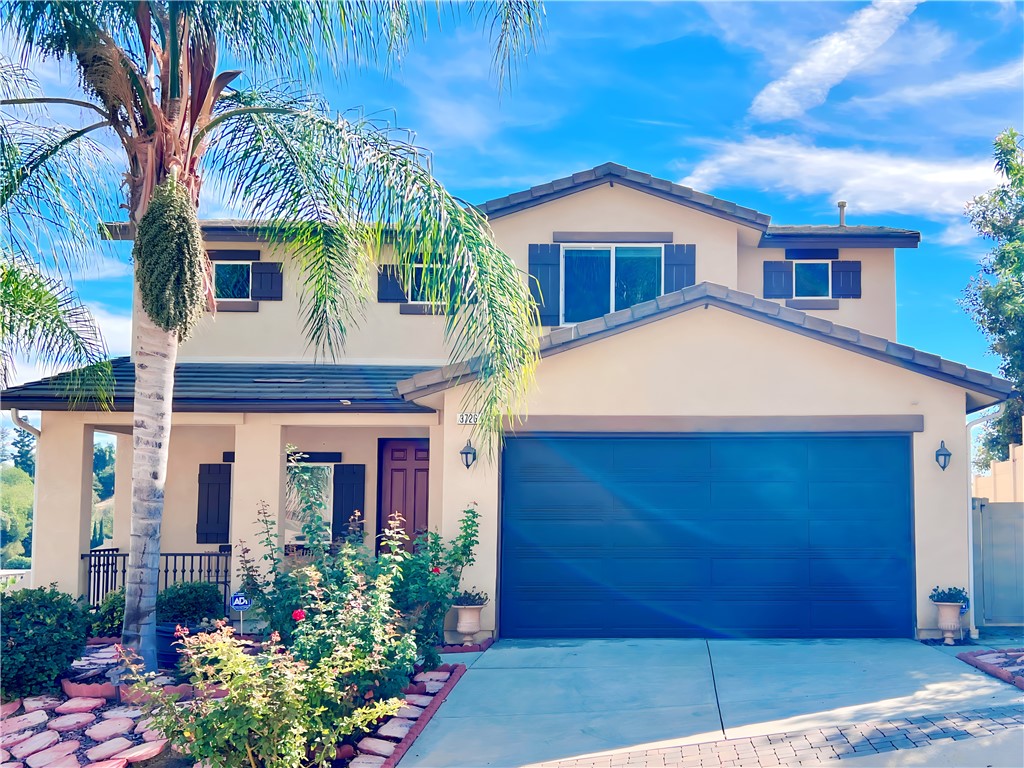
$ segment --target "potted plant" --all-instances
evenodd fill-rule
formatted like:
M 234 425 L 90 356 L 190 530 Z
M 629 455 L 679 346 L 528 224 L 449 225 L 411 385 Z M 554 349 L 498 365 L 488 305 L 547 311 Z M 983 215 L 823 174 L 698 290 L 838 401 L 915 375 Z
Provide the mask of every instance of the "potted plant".
M 156 607 L 156 628 L 157 662 L 160 667 L 172 669 L 177 666 L 178 654 L 175 644 L 177 628 L 180 626 L 188 629 L 189 633 L 193 633 L 203 622 L 224 617 L 224 599 L 221 586 L 208 582 L 179 582 L 170 586 L 158 595 Z
M 481 630 L 481 611 L 488 602 L 488 597 L 485 593 L 475 590 L 463 590 L 455 596 L 453 606 L 457 612 L 457 618 L 456 631 L 463 635 L 463 645 L 472 645 L 476 633 Z
M 958 587 L 948 588 L 941 588 L 937 585 L 930 594 L 930 599 L 936 604 L 938 611 L 938 627 L 943 631 L 944 645 L 954 645 L 954 632 L 962 632 L 961 623 L 961 617 L 969 604 L 969 600 L 966 590 Z

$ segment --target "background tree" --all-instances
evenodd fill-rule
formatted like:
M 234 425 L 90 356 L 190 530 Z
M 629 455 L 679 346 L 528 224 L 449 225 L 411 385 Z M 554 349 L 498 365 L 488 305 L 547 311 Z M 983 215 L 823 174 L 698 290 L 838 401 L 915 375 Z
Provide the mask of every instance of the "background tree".
M 170 434 L 176 348 L 206 309 L 213 309 L 209 262 L 203 249 L 196 211 L 206 175 L 215 176 L 241 217 L 262 221 L 264 238 L 287 248 L 287 268 L 301 272 L 303 326 L 314 350 L 328 359 L 336 354 L 371 287 L 386 244 L 393 250 L 398 273 L 411 285 L 415 257 L 423 258 L 423 298 L 440 306 L 453 359 L 474 360 L 479 374 L 468 406 L 480 412 L 484 436 L 500 436 L 503 416 L 517 412 L 536 363 L 535 307 L 513 261 L 496 246 L 484 215 L 450 195 L 430 174 L 429 157 L 405 135 L 355 113 L 336 114 L 308 89 L 322 61 L 335 69 L 358 63 L 393 61 L 437 13 L 482 19 L 492 32 L 495 71 L 502 82 L 516 57 L 531 46 L 540 21 L 540 5 L 527 0 L 442 6 L 374 0 L 362 3 L 284 1 L 82 3 L 5 1 L 0 4 L 0 29 L 28 53 L 73 64 L 88 100 L 74 102 L 96 120 L 63 136 L 38 138 L 45 148 L 11 173 L 19 189 L 51 168 L 50 161 L 98 132 L 110 132 L 123 150 L 127 208 L 136 233 L 133 255 L 141 305 L 136 311 L 133 356 L 135 363 L 133 501 L 123 641 L 140 652 L 147 666 L 155 666 L 155 606 L 161 521 Z M 242 70 L 217 68 L 221 54 L 235 64 L 277 79 L 240 88 Z M 54 103 L 54 98 L 0 100 L 8 107 Z
M 113 445 L 108 443 L 96 443 L 94 447 L 93 462 L 94 484 L 99 501 L 105 500 L 113 496 L 115 476 L 115 449 Z
M 1014 383 L 1017 392 L 1024 392 L 1024 148 L 1020 134 L 1011 128 L 998 135 L 994 142 L 995 169 L 1004 179 L 1003 183 L 967 204 L 966 213 L 976 231 L 995 245 L 982 262 L 980 274 L 972 279 L 966 291 L 964 305 L 988 339 L 990 350 L 1001 358 L 999 373 Z M 975 466 L 980 470 L 987 469 L 991 461 L 1008 459 L 1008 445 L 1022 443 L 1022 421 L 1024 402 L 1019 395 L 1009 401 L 1003 415 L 989 424 L 981 436 Z
M 18 467 L 4 464 L 0 469 L 0 568 L 20 568 L 29 567 L 29 560 L 27 556 L 31 551 L 31 537 L 34 485 L 31 477 Z
M 35 449 L 36 439 L 31 433 L 19 429 L 13 440 L 13 460 L 14 466 L 26 473 L 30 478 L 34 478 L 35 472 Z
M 0 426 L 0 463 L 8 462 L 13 458 L 12 437 L 12 430 L 5 426 Z

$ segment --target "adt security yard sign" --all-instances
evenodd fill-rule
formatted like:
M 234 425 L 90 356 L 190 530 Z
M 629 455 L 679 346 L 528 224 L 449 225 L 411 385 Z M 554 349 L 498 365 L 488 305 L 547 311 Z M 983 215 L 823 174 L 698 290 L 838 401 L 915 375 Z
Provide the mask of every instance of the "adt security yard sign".
M 234 592 L 230 599 L 230 607 L 240 613 L 239 622 L 239 633 L 244 635 L 244 625 L 243 616 L 244 612 L 250 609 L 252 605 L 251 599 L 242 592 Z
M 237 592 L 231 595 L 230 604 L 231 609 L 241 612 L 245 612 L 251 608 L 252 602 L 243 592 Z

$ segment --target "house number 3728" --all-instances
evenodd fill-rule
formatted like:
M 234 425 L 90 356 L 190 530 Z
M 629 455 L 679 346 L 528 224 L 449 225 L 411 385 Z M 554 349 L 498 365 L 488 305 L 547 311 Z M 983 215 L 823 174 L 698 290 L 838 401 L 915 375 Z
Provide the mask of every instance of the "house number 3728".
M 457 415 L 457 424 L 462 425 L 477 425 L 479 422 L 480 414 L 477 412 L 459 412 Z

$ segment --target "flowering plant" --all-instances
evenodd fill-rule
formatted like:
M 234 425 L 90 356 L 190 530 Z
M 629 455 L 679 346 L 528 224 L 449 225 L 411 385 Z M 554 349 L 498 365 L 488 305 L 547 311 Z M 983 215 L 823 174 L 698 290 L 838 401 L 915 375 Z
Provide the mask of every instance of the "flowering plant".
M 931 601 L 938 603 L 959 603 L 964 606 L 969 606 L 969 598 L 966 589 L 958 587 L 946 588 L 941 588 L 935 585 L 929 597 Z

